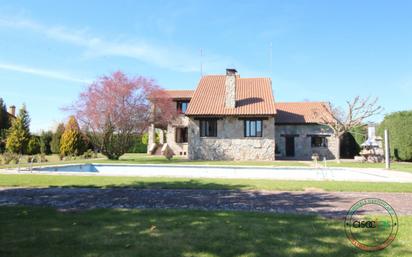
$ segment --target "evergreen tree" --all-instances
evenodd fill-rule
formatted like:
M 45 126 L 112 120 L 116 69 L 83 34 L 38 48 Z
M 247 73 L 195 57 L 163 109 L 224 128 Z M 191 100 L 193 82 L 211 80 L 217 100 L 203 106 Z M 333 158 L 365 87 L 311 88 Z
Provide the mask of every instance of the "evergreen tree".
M 55 154 L 60 154 L 60 143 L 61 137 L 64 132 L 65 128 L 63 123 L 59 123 L 58 127 L 57 128 L 55 133 L 53 134 L 52 139 L 50 143 L 51 152 Z
M 6 150 L 14 153 L 23 154 L 27 152 L 27 146 L 30 139 L 30 132 L 29 128 L 30 124 L 30 120 L 29 115 L 26 108 L 24 104 L 20 110 L 18 116 L 13 120 L 12 125 L 8 131 L 8 136 L 6 142 Z
M 48 155 L 52 153 L 51 150 L 51 142 L 53 137 L 53 133 L 50 131 L 42 131 L 41 135 L 40 136 L 40 151 L 43 155 L 44 154 Z
M 9 115 L 7 111 L 7 108 L 1 97 L 0 100 L 0 153 L 3 153 L 5 149 L 6 133 L 10 126 L 10 122 Z
M 75 155 L 79 155 L 83 154 L 84 150 L 84 145 L 83 136 L 81 132 L 77 121 L 74 116 L 70 116 L 69 120 L 62 135 L 60 143 L 60 153 L 62 156 Z
M 9 115 L 7 111 L 7 108 L 2 98 L 0 98 L 0 130 L 5 130 L 9 129 L 10 125 Z
M 40 153 L 40 138 L 37 136 L 31 136 L 31 137 L 28 143 L 27 150 L 27 154 L 31 155 L 35 155 Z

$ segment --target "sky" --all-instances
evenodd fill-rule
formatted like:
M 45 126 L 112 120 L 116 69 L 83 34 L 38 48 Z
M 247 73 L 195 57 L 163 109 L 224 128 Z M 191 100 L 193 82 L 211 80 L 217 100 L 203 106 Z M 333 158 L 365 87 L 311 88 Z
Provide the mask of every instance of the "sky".
M 65 121 L 69 114 L 61 108 L 70 105 L 87 86 L 98 77 L 120 70 L 131 76 L 143 76 L 155 79 L 159 85 L 166 89 L 195 89 L 201 75 L 201 65 L 203 74 L 224 74 L 226 68 L 236 68 L 241 77 L 271 77 L 275 101 L 327 101 L 337 106 L 341 106 L 358 95 L 365 97 L 378 97 L 385 111 L 371 120 L 380 121 L 384 114 L 396 111 L 412 109 L 412 1 L 320 1 L 316 0 L 254 1 L 135 1 L 120 0 L 116 1 L 73 0 L 69 1 L 6 1 L 0 0 L 0 95 L 8 106 L 15 105 L 19 108 L 25 103 L 31 117 L 31 130 L 35 132 L 53 128 L 58 122 Z

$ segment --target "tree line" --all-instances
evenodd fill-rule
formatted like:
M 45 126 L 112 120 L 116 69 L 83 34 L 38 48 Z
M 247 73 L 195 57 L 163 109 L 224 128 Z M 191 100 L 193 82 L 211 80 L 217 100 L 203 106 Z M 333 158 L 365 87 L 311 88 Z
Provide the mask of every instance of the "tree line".
M 38 135 L 32 134 L 30 131 L 30 117 L 25 104 L 20 108 L 18 114 L 14 117 L 7 112 L 6 104 L 4 102 L 0 97 L 0 153 L 8 153 L 15 154 L 19 156 L 24 155 L 31 155 L 44 154 L 42 155 L 58 154 L 62 158 L 69 156 L 78 156 L 84 154 L 87 150 L 92 148 L 87 137 L 80 129 L 77 121 L 74 116 L 70 117 L 66 125 L 62 123 L 59 124 L 55 132 L 49 131 L 43 131 Z
M 93 152 L 99 152 L 111 159 L 117 159 L 125 153 L 131 151 L 146 152 L 147 138 L 146 130 L 150 123 L 165 127 L 170 120 L 177 114 L 171 100 L 162 88 L 157 85 L 153 80 L 142 77 L 130 78 L 121 72 L 115 72 L 109 76 L 103 76 L 90 85 L 85 91 L 80 93 L 79 97 L 75 103 L 64 109 L 72 114 L 66 124 L 60 123 L 54 132 L 50 131 L 44 131 L 39 135 L 35 135 L 30 132 L 30 117 L 25 105 L 21 107 L 15 118 L 8 115 L 5 103 L 0 98 L 0 153 L 12 153 L 17 155 L 58 154 L 62 159 L 82 155 L 89 155 Z
M 5 103 L 0 98 L 0 152 L 9 152 L 21 155 L 26 154 L 32 155 L 37 153 L 48 154 L 52 153 L 59 154 L 62 158 L 81 155 L 92 149 L 101 153 L 111 159 L 117 159 L 125 153 L 131 151 L 145 151 L 144 140 L 147 145 L 147 134 L 145 134 L 149 124 L 154 123 L 158 127 L 164 128 L 176 116 L 176 109 L 170 98 L 161 87 L 152 80 L 144 77 L 129 77 L 118 71 L 107 76 L 103 76 L 99 78 L 85 89 L 71 106 L 64 109 L 72 114 L 66 124 L 59 124 L 55 132 L 47 131 L 38 135 L 32 135 L 29 130 L 30 118 L 24 104 L 16 117 L 12 118 L 8 115 Z M 382 111 L 382 107 L 377 104 L 377 99 L 359 97 L 347 102 L 347 110 L 329 105 L 324 107 L 325 111 L 315 114 L 320 116 L 324 124 L 330 126 L 333 130 L 339 147 L 340 142 L 348 133 L 352 133 L 356 138 L 356 131 L 362 131 L 365 127 L 364 120 Z M 396 160 L 412 161 L 412 111 L 404 111 L 387 115 L 378 127 L 378 133 L 382 134 L 385 128 L 390 129 L 391 155 Z

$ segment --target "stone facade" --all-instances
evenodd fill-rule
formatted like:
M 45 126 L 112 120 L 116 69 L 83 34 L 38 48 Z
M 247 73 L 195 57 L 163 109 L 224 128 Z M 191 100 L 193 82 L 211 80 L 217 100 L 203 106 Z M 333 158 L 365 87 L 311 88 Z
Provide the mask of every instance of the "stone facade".
M 315 153 L 319 155 L 320 159 L 334 159 L 337 152 L 337 143 L 331 128 L 324 125 L 314 124 L 298 124 L 290 125 L 274 124 L 274 118 L 269 118 L 263 121 L 263 137 L 244 137 L 244 120 L 234 117 L 228 117 L 217 120 L 217 137 L 200 137 L 199 120 L 198 120 L 181 115 L 168 125 L 166 133 L 166 143 L 172 150 L 174 155 L 188 158 L 194 160 L 264 160 L 287 159 L 310 160 Z M 188 127 L 188 143 L 180 143 L 176 142 L 176 129 Z M 311 137 L 316 135 L 321 136 L 326 138 L 326 147 L 312 147 Z M 290 157 L 286 156 L 286 137 L 294 137 L 294 156 Z M 154 140 L 155 127 L 150 126 L 149 131 L 149 142 Z
M 189 127 L 189 118 L 183 115 L 179 115 L 175 120 L 168 125 L 166 136 L 166 141 L 173 152 L 175 156 L 187 157 L 188 155 L 188 143 L 177 143 L 176 140 L 176 132 L 177 128 L 180 128 Z
M 189 139 L 188 155 L 189 159 L 198 160 L 196 159 L 213 160 L 274 160 L 275 156 L 274 118 L 271 117 L 263 121 L 263 137 L 244 137 L 244 121 L 236 117 L 228 117 L 217 120 L 217 137 L 200 137 L 199 121 L 192 118 L 189 119 L 189 129 L 188 133 Z
M 276 158 L 281 159 L 298 159 L 307 160 L 311 159 L 313 154 L 318 154 L 321 160 L 325 157 L 328 159 L 334 159 L 336 155 L 337 151 L 337 139 L 333 136 L 333 132 L 330 127 L 323 125 L 314 124 L 290 125 L 283 125 L 277 124 L 275 133 L 276 137 L 276 144 L 277 149 Z M 286 157 L 286 137 L 290 136 L 294 138 L 294 147 L 295 153 L 294 157 Z M 311 140 L 311 136 L 318 135 L 326 137 L 326 147 L 312 147 Z

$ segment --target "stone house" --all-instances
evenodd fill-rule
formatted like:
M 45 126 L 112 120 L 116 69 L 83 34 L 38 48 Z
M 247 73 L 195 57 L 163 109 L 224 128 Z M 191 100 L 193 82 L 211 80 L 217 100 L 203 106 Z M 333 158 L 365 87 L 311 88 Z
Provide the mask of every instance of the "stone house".
M 201 159 L 206 160 L 264 160 L 287 159 L 311 159 L 312 155 L 316 153 L 322 158 L 330 159 L 335 157 L 336 149 L 336 141 L 330 128 L 321 124 L 320 114 L 328 104 L 315 102 L 276 103 L 272 91 L 272 84 L 270 78 L 241 78 L 235 69 L 226 69 L 226 75 L 211 75 L 203 76 L 195 90 L 167 90 L 168 94 L 175 103 L 179 115 L 175 120 L 171 121 L 166 130 L 166 135 L 163 135 L 163 130 L 156 130 L 154 124 L 149 129 L 148 154 L 160 153 L 155 148 L 169 147 L 174 155 L 186 157 L 193 160 Z M 160 142 L 156 144 L 154 140 L 156 131 L 160 133 Z

